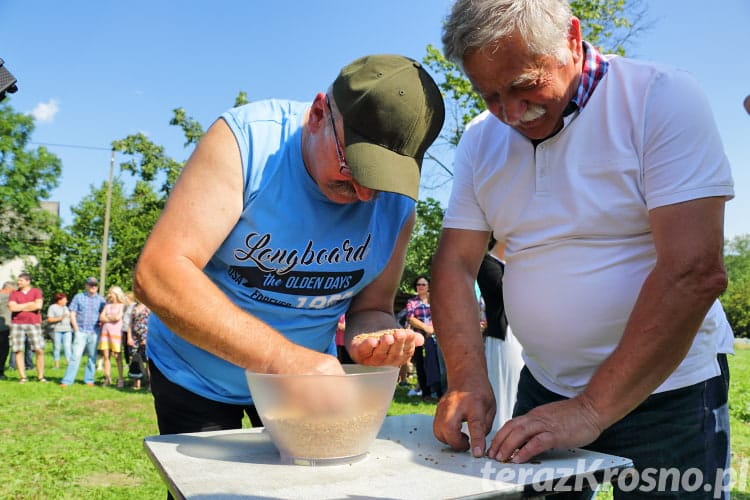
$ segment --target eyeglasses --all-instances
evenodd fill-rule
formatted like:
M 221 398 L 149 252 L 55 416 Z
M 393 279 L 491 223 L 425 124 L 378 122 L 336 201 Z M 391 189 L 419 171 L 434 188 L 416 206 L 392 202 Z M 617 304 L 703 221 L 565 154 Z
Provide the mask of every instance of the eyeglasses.
M 428 286 L 428 283 L 417 283 L 416 286 Z
M 337 154 L 339 160 L 339 164 L 340 168 L 339 170 L 340 174 L 350 178 L 352 177 L 352 172 L 350 168 L 346 163 L 343 150 L 339 141 L 332 110 L 329 98 L 326 94 L 326 103 L 329 111 L 329 115 L 331 123 L 333 130 Z

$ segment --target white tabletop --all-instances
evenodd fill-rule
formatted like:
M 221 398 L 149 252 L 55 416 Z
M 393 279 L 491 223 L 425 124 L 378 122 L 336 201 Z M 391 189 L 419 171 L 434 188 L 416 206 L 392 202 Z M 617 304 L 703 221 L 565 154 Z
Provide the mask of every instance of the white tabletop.
M 550 487 L 556 479 L 556 486 L 574 486 L 577 478 L 580 484 L 587 485 L 597 475 L 607 480 L 616 471 L 632 466 L 630 459 L 578 449 L 549 451 L 528 464 L 505 464 L 486 458 L 474 458 L 468 453 L 455 452 L 435 439 L 432 433 L 432 417 L 427 415 L 388 416 L 366 458 L 353 464 L 311 467 L 281 464 L 278 452 L 263 428 L 154 436 L 145 439 L 144 446 L 175 497 L 192 499 L 365 499 L 522 498 L 533 495 L 542 486 Z

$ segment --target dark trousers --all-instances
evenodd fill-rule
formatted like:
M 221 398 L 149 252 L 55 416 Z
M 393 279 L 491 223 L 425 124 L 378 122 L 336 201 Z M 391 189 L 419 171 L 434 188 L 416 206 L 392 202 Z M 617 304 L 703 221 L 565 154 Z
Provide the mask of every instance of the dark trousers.
M 214 401 L 195 394 L 170 381 L 158 370 L 153 361 L 149 361 L 151 384 L 151 390 L 154 397 L 155 410 L 160 434 L 186 433 L 219 430 L 241 429 L 243 417 L 247 414 L 253 427 L 258 427 L 263 425 L 254 405 L 235 405 Z
M 424 347 L 417 347 L 412 357 L 412 363 L 414 364 L 417 376 L 418 384 L 419 388 L 424 396 L 429 396 L 430 392 L 425 369 L 424 352 Z
M 337 358 L 341 364 L 356 364 L 350 356 L 345 346 L 337 345 Z
M 720 375 L 694 385 L 652 395 L 629 414 L 603 432 L 598 439 L 583 448 L 629 458 L 635 463 L 631 474 L 621 474 L 613 483 L 615 500 L 655 498 L 694 499 L 728 498 L 728 486 L 723 482 L 728 481 L 729 433 L 728 404 L 729 370 L 725 354 L 718 354 L 718 359 L 721 369 Z M 525 366 L 521 373 L 514 416 L 524 414 L 537 406 L 566 398 L 545 389 L 534 378 Z M 578 492 L 562 493 L 553 498 L 578 499 L 591 498 L 592 490 Z M 672 471 L 662 475 L 658 471 Z
M 9 351 L 9 330 L 4 331 L 0 331 L 0 375 L 4 375 L 5 368 L 5 364 L 8 357 Z
M 424 351 L 424 367 L 427 391 L 423 387 L 423 396 L 428 396 L 435 394 L 439 399 L 443 394 L 440 360 L 441 354 L 438 346 L 436 337 L 433 335 L 425 338 Z
M 422 392 L 423 397 L 428 397 L 434 394 L 440 398 L 443 394 L 443 386 L 441 377 L 440 358 L 440 354 L 436 339 L 434 335 L 427 337 L 421 332 L 417 332 L 423 335 L 425 339 L 423 347 L 417 347 L 412 357 L 412 361 L 416 370 L 419 387 Z

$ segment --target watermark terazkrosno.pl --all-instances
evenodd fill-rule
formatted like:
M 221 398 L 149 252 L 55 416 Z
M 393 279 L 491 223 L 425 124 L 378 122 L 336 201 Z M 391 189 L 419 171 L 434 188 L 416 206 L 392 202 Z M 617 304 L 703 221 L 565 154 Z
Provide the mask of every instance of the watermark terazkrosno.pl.
M 711 477 L 705 478 L 702 470 L 693 468 L 682 471 L 675 468 L 646 468 L 642 469 L 628 468 L 605 468 L 604 459 L 587 460 L 578 458 L 575 467 L 549 467 L 525 464 L 511 465 L 488 461 L 481 470 L 484 491 L 500 490 L 509 483 L 516 484 L 530 484 L 534 491 L 541 493 L 580 491 L 586 488 L 594 489 L 601 484 L 604 490 L 613 482 L 622 490 L 628 492 L 694 492 L 702 490 L 707 493 L 712 493 L 713 498 L 721 498 L 732 489 L 743 491 L 748 484 L 750 469 L 750 461 L 745 459 L 733 464 L 729 470 L 719 469 Z

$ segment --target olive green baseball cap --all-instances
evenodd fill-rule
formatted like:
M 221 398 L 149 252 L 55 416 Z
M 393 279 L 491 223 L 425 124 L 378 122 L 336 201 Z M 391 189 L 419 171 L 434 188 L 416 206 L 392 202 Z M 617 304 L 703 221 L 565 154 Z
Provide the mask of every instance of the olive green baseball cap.
M 338 109 L 343 118 L 346 161 L 358 183 L 370 189 L 398 193 L 416 200 L 418 196 L 421 167 L 425 152 L 437 137 L 443 125 L 445 112 L 442 96 L 435 82 L 418 61 L 399 55 L 370 55 L 358 59 L 342 69 L 332 86 L 332 94 Z

